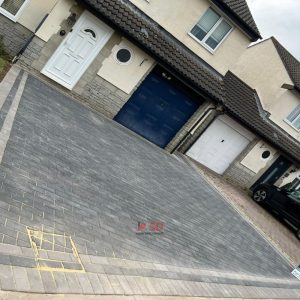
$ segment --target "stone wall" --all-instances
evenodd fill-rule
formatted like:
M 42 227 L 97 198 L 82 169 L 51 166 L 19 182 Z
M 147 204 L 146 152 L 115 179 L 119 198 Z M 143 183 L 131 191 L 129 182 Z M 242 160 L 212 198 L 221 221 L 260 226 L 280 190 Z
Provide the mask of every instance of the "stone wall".
M 229 182 L 239 187 L 244 189 L 248 189 L 252 186 L 255 181 L 257 177 L 257 174 L 246 167 L 244 166 L 240 163 L 243 159 L 248 153 L 254 147 L 258 140 L 254 139 L 250 144 L 241 154 L 230 166 L 225 172 L 223 176 Z
M 252 171 L 245 167 L 245 166 L 241 165 L 239 161 L 235 161 L 225 173 L 224 175 L 223 175 L 226 180 L 234 185 L 238 186 L 244 189 L 247 189 L 251 187 L 254 182 L 254 178 L 256 177 L 256 174 Z
M 32 35 L 32 32 L 21 25 L 12 21 L 6 17 L 1 14 L 0 15 L 0 37 L 3 37 L 3 41 L 5 50 L 11 57 L 14 57 L 24 46 Z
M 82 76 L 72 91 L 71 91 L 56 83 L 40 73 L 40 72 L 64 38 L 57 34 L 53 35 L 47 43 L 35 36 L 21 57 L 18 63 L 23 67 L 40 77 L 42 79 L 54 85 L 63 92 L 70 95 L 87 106 L 101 113 L 110 118 L 113 118 L 131 96 L 134 91 L 130 94 L 127 94 L 97 75 L 97 73 L 101 67 L 102 63 L 111 53 L 113 46 L 119 43 L 122 37 L 119 34 L 115 33 L 103 48 L 93 62 Z M 150 71 L 144 76 L 136 87 L 137 88 L 142 80 L 148 75 Z

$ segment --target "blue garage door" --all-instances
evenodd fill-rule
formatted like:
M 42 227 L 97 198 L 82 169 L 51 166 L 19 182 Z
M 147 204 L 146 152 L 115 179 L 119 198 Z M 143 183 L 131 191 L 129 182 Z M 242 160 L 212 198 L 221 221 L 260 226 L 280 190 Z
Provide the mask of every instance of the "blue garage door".
M 138 89 L 120 111 L 114 119 L 121 124 L 142 136 L 148 140 L 161 147 L 165 147 L 198 108 L 200 104 L 193 94 L 187 91 L 180 82 L 173 78 L 161 69 L 155 69 L 144 81 Z

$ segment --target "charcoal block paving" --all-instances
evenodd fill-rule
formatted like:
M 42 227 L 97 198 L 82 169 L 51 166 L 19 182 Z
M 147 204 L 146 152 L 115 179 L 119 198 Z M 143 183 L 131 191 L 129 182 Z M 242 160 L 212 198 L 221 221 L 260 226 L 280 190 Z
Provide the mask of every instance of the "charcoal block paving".
M 292 279 L 292 266 L 246 221 L 189 165 L 152 144 L 111 120 L 95 113 L 33 77 L 29 75 L 0 167 L 1 180 L 0 207 L 7 205 L 7 199 L 11 199 L 10 209 L 0 209 L 0 216 L 15 221 L 7 223 L 11 227 L 1 226 L 0 231 L 8 236 L 11 244 L 16 243 L 18 234 L 25 226 L 72 237 L 79 254 L 99 255 L 109 257 L 116 257 L 153 263 L 165 273 L 164 264 L 241 273 L 252 275 Z M 41 271 L 41 278 L 46 292 L 68 292 L 77 279 L 83 292 L 93 293 L 93 288 L 86 274 L 76 274 L 76 280 L 58 272 L 48 273 Z M 118 279 L 123 274 L 122 267 L 102 265 L 101 270 L 110 274 L 101 276 L 107 280 L 103 290 L 112 289 L 119 294 L 130 288 L 125 282 L 120 283 Z M 148 222 L 153 220 L 160 220 L 166 224 L 164 233 L 157 235 L 136 235 L 138 222 Z M 176 278 L 176 273 L 170 273 L 168 278 Z M 149 276 L 156 273 L 151 271 L 143 271 Z M 148 291 L 153 286 L 145 284 L 144 288 Z M 23 289 L 27 289 L 26 281 L 22 281 Z M 161 288 L 168 289 L 167 283 Z

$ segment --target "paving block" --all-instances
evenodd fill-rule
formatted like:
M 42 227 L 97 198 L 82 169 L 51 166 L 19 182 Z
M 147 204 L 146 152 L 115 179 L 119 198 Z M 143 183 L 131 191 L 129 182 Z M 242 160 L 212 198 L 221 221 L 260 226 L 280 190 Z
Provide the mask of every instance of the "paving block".
M 83 291 L 76 275 L 76 273 L 66 272 L 65 275 L 66 278 L 68 283 L 69 289 L 72 292 L 70 293 L 82 294 L 83 292 Z
M 25 268 L 13 266 L 12 268 L 16 286 L 16 290 L 19 291 L 29 292 L 31 289 L 28 277 L 28 275 Z
M 86 273 L 76 273 L 76 275 L 81 287 L 84 294 L 93 294 L 94 292 L 88 276 Z
M 26 269 L 27 274 L 30 286 L 30 292 L 39 293 L 44 293 L 45 291 L 41 276 L 40 272 L 37 270 L 27 268 L 29 269 Z
M 2 290 L 15 291 L 16 289 L 16 285 L 13 273 L 12 268 L 11 266 L 4 265 L 0 265 L 0 280 L 1 288 Z
M 98 274 L 87 273 L 89 280 L 94 292 L 94 294 L 104 294 L 105 292 L 105 291 L 102 284 L 99 279 L 97 275 Z
M 114 290 L 106 274 L 97 274 L 97 275 L 104 290 L 104 294 L 113 294 L 114 292 Z
M 60 272 L 54 272 L 52 273 L 55 281 L 56 289 L 56 293 L 70 293 L 71 291 L 68 284 L 65 274 L 66 273 Z
M 45 292 L 48 293 L 55 293 L 57 290 L 57 288 L 55 280 L 52 272 L 46 271 L 40 271 L 41 276 Z

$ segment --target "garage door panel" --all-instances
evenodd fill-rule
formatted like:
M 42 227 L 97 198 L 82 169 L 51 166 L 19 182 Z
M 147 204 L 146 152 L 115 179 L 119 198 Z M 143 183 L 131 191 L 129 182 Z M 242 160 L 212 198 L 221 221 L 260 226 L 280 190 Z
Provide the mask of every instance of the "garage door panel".
M 161 147 L 165 147 L 198 108 L 200 104 L 199 102 L 189 98 L 188 94 L 179 89 L 174 82 L 167 80 L 159 72 L 154 72 L 148 76 L 138 89 L 120 111 L 114 119 L 116 121 Z
M 225 123 L 219 119 L 216 119 L 210 126 L 194 144 L 187 153 L 187 155 L 202 164 L 219 174 L 223 174 L 230 165 L 240 154 L 247 146 L 250 142 L 249 137 L 245 137 L 244 135 L 237 131 L 232 127 Z

